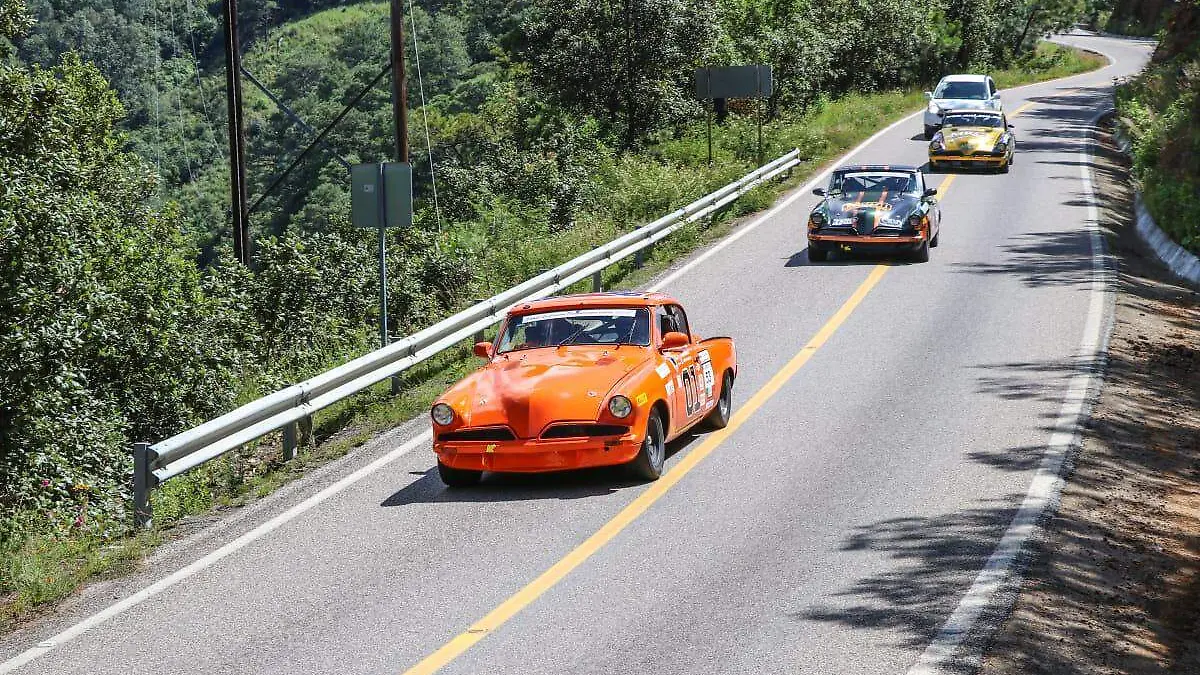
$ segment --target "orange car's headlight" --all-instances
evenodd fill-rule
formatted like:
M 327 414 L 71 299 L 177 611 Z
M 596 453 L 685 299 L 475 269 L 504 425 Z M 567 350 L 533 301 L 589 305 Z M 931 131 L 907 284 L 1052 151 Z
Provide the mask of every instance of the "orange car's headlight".
M 617 395 L 610 399 L 608 405 L 608 411 L 615 417 L 619 419 L 627 418 L 632 413 L 633 407 L 632 402 L 626 397 L 622 395 Z
M 454 420 L 455 414 L 452 408 L 448 405 L 444 403 L 438 403 L 431 408 L 431 416 L 434 422 L 441 426 L 449 426 Z

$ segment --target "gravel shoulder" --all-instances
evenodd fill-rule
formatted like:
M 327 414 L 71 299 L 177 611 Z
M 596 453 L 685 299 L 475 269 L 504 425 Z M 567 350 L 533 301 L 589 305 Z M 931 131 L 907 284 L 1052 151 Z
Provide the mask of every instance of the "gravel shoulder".
M 1128 166 L 1106 131 L 1100 135 L 1104 147 L 1095 154 L 1098 193 L 1107 197 L 1100 217 L 1121 274 L 1106 380 L 1057 512 L 1044 531 L 1013 611 L 988 649 L 981 671 L 984 675 L 1087 673 L 1091 674 L 1200 673 L 1200 293 L 1173 278 L 1140 243 L 1134 231 Z

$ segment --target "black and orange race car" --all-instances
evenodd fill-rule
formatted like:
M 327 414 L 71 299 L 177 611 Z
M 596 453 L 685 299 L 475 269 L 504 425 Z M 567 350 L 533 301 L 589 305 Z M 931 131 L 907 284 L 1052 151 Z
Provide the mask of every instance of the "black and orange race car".
M 692 330 L 681 304 L 659 293 L 598 293 L 552 298 L 519 305 L 511 310 L 500 326 L 496 342 L 475 344 L 475 353 L 487 363 L 445 392 L 431 408 L 435 452 L 441 479 L 452 487 L 476 483 L 484 472 L 542 472 L 610 465 L 628 464 L 641 478 L 654 480 L 663 472 L 666 443 L 706 420 L 710 427 L 723 428 L 731 416 L 731 390 L 738 371 L 733 341 L 728 337 L 699 338 Z
M 941 212 L 936 199 L 937 189 L 927 187 L 923 173 L 915 166 L 847 165 L 833 171 L 828 188 L 816 188 L 813 192 L 824 199 L 811 210 L 807 224 L 808 256 L 811 261 L 824 261 L 834 251 L 850 253 L 857 251 L 906 252 L 923 262 L 929 259 L 929 249 L 939 244 Z

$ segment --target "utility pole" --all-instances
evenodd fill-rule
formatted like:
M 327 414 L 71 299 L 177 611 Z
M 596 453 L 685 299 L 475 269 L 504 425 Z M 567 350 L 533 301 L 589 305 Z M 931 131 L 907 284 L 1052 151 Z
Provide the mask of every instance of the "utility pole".
M 404 58 L 404 30 L 403 0 L 390 0 L 391 55 L 393 82 L 392 92 L 393 100 L 393 114 L 395 130 L 395 161 L 409 163 L 407 92 L 406 72 Z
M 408 123 L 406 70 L 405 65 L 403 0 L 390 0 L 390 16 L 393 120 L 395 131 L 395 145 L 394 150 L 395 162 L 409 163 Z M 390 334 L 388 329 L 386 263 L 386 244 L 385 229 L 382 220 L 378 235 L 378 247 L 381 269 L 380 279 L 381 287 L 381 347 L 386 347 L 390 342 Z M 398 376 L 392 376 L 390 384 L 391 394 L 396 395 L 400 390 L 400 381 Z
M 226 75 L 229 135 L 229 145 L 232 234 L 235 256 L 241 264 L 248 264 L 250 259 L 250 240 L 248 231 L 247 192 L 245 169 L 245 139 L 243 130 L 241 80 L 241 58 L 237 22 L 237 0 L 224 0 L 224 34 L 226 58 Z

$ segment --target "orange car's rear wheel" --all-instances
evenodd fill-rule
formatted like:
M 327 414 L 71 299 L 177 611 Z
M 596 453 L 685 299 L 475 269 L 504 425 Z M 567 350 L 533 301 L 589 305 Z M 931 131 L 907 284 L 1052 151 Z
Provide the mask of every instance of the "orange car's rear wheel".
M 660 415 L 657 410 L 652 410 L 647 421 L 647 431 L 638 454 L 629 466 L 633 473 L 640 478 L 652 481 L 658 479 L 662 474 L 665 463 L 665 433 Z
M 726 372 L 723 377 L 718 400 L 716 407 L 710 412 L 705 421 L 708 427 L 712 429 L 723 429 L 728 425 L 731 415 L 732 407 L 731 394 L 732 396 L 733 379 L 730 373 Z
M 448 487 L 469 487 L 478 483 L 481 479 L 483 471 L 460 469 L 449 467 L 438 460 L 438 471 L 441 479 Z

